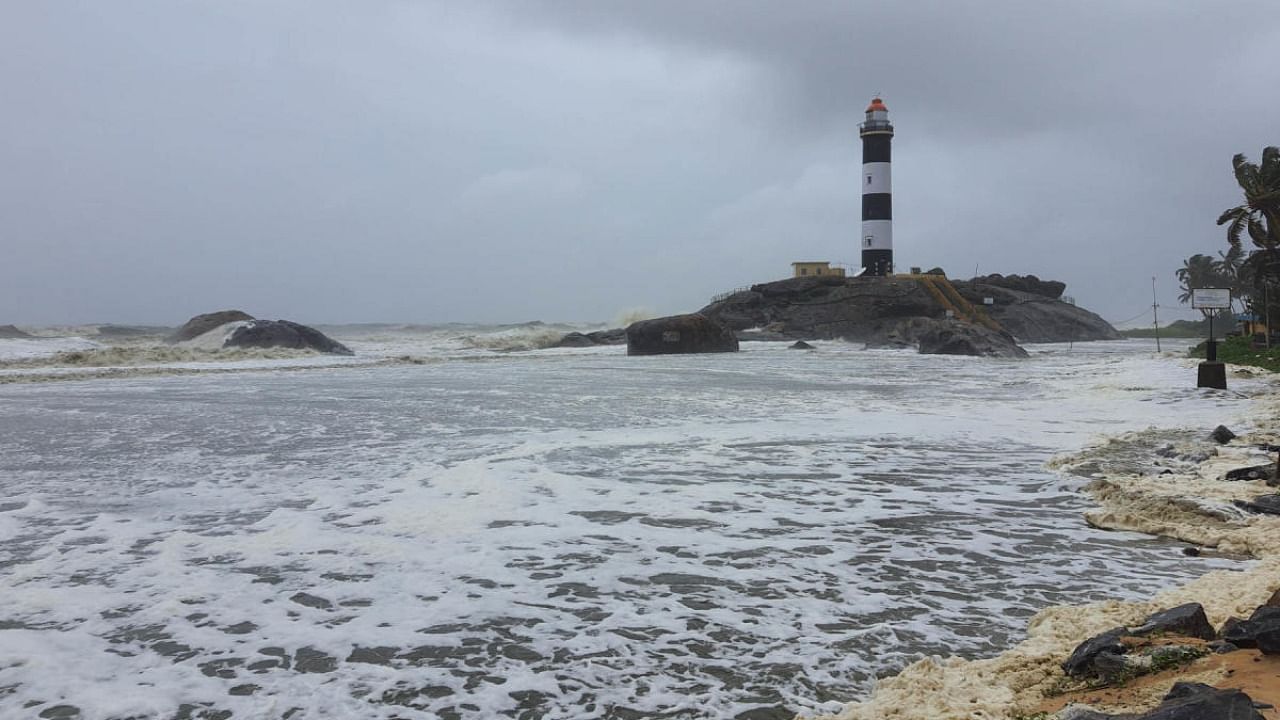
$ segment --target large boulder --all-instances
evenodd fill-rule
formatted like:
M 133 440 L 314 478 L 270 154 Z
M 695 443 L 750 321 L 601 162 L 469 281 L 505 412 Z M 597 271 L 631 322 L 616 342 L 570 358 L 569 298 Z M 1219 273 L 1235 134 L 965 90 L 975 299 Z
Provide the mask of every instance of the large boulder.
M 1075 720 L 1264 720 L 1264 716 L 1259 713 L 1252 698 L 1241 690 L 1232 688 L 1218 689 L 1201 683 L 1187 682 L 1176 682 L 1164 697 L 1161 705 L 1145 713 L 1113 715 L 1078 707 L 1062 713 L 1058 716 Z
M 233 330 L 225 341 L 223 347 L 307 349 L 329 354 L 354 355 L 350 349 L 313 328 L 289 321 L 281 320 L 253 320 Z
M 34 337 L 11 324 L 7 325 L 0 325 L 0 339 L 29 339 Z
M 1014 358 L 1027 358 L 1028 354 L 1008 333 L 976 324 L 950 319 L 946 320 L 928 320 L 915 336 L 919 352 L 923 354 L 943 354 Z
M 1174 635 L 1209 640 L 1216 639 L 1216 630 L 1209 622 L 1202 606 L 1198 603 L 1189 603 L 1155 613 L 1147 617 L 1141 625 L 1131 629 L 1130 634 L 1137 636 Z
M 732 330 L 724 325 L 701 314 L 696 313 L 645 320 L 634 323 L 626 329 L 628 355 L 704 353 L 735 352 L 739 350 L 739 343 Z
M 253 316 L 238 310 L 225 310 L 195 316 L 166 338 L 166 342 L 171 344 L 190 340 L 228 323 L 254 320 Z

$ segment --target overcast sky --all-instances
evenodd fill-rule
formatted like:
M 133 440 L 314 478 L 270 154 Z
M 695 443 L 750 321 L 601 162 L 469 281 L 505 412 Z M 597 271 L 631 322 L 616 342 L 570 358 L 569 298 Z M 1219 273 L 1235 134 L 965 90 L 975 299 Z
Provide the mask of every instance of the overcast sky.
M 952 277 L 1016 272 L 1063 280 L 1080 303 L 1115 321 L 1141 313 L 1151 302 L 1151 276 L 1158 276 L 1161 304 L 1176 305 L 1175 268 L 1192 252 L 1215 253 L 1226 246 L 1216 216 L 1239 201 L 1229 158 L 1280 143 L 1280 23 L 1273 1 L 910 2 L 663 2 L 295 0 L 10 1 L 0 7 L 0 323 L 179 322 L 196 313 L 230 307 L 304 322 L 610 320 L 629 307 L 664 313 L 696 310 L 715 292 L 787 276 L 791 260 L 859 261 L 861 149 L 856 127 L 872 94 L 882 93 L 894 124 L 894 243 L 897 268 L 943 266 Z

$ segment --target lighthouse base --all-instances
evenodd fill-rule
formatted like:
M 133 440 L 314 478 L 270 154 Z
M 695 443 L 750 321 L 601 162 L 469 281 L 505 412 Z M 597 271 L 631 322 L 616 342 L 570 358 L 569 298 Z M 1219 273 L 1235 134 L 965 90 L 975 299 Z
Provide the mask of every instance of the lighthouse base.
M 1227 389 L 1225 364 L 1221 362 L 1201 362 L 1198 367 L 1198 372 L 1197 387 L 1202 388 Z
M 863 250 L 861 258 L 862 265 L 865 270 L 863 276 L 885 276 L 893 273 L 893 250 Z

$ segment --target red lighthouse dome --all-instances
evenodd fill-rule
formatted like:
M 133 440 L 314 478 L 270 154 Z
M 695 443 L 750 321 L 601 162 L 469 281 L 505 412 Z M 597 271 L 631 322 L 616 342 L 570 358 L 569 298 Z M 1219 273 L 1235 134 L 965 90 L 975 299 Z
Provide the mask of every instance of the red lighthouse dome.
M 887 107 L 879 97 L 875 97 L 871 102 L 869 106 L 867 107 L 866 112 L 882 111 L 887 112 Z

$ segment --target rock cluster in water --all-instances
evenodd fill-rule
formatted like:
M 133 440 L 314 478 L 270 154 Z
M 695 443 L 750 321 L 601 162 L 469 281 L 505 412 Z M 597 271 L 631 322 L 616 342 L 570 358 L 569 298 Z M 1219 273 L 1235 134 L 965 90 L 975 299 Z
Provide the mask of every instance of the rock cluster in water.
M 281 348 L 311 350 L 327 354 L 354 355 L 350 349 L 314 328 L 286 320 L 261 320 L 239 310 L 227 310 L 194 316 L 165 340 L 170 343 L 186 342 L 221 328 L 227 328 L 227 333 L 221 344 L 222 348 Z
M 1029 275 L 989 275 L 966 281 L 947 281 L 939 268 L 919 277 L 865 277 L 809 276 L 759 284 L 718 299 L 696 313 L 731 330 L 739 340 L 786 340 L 842 339 L 879 347 L 917 347 L 921 353 L 972 355 L 995 357 L 1027 357 L 1019 342 L 1059 342 L 1119 339 L 1119 333 L 1102 318 L 1061 299 L 1066 284 Z M 629 336 L 620 329 L 587 333 L 568 333 L 558 344 L 561 348 L 623 343 Z

